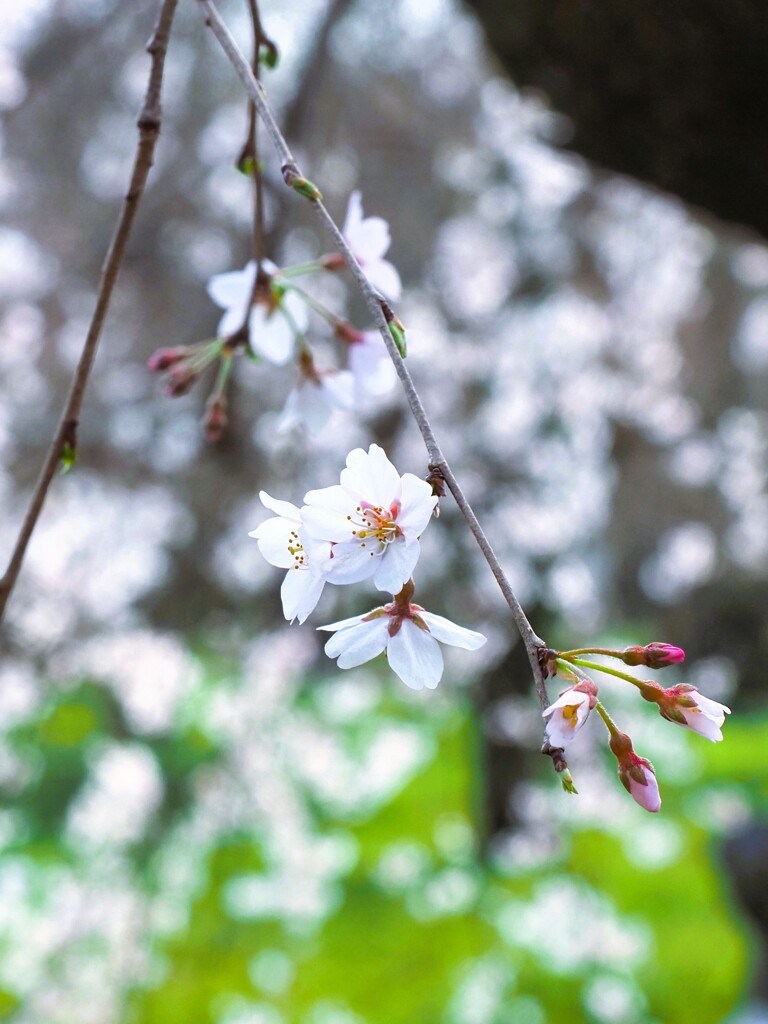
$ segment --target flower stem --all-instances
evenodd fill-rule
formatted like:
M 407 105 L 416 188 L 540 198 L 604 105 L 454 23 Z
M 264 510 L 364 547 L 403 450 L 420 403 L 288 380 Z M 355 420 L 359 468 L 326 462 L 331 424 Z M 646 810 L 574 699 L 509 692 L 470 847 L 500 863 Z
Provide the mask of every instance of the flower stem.
M 569 664 L 609 674 L 628 682 L 641 689 L 646 685 L 641 681 L 630 675 L 617 669 L 597 663 L 582 659 L 576 658 L 572 659 L 564 659 Z
M 620 732 L 615 723 L 607 711 L 602 703 L 598 700 L 595 705 L 595 708 L 607 727 L 608 731 L 611 736 L 617 735 Z
M 573 673 L 580 678 L 588 678 L 585 672 L 584 672 L 576 665 L 562 658 L 557 658 L 556 661 L 559 666 L 567 669 L 569 673 Z
M 587 648 L 575 649 L 563 652 L 557 652 L 558 658 L 568 659 L 581 656 L 587 654 L 594 654 L 617 658 L 621 658 L 623 652 L 619 652 L 613 649 L 609 649 L 596 647 L 589 647 Z
M 312 309 L 333 327 L 335 327 L 339 318 L 329 310 L 321 303 L 302 288 L 294 284 L 287 284 L 285 288 L 295 293 Z
M 326 268 L 318 261 L 312 261 L 278 270 L 275 275 L 275 279 L 285 278 L 287 279 L 321 271 Z

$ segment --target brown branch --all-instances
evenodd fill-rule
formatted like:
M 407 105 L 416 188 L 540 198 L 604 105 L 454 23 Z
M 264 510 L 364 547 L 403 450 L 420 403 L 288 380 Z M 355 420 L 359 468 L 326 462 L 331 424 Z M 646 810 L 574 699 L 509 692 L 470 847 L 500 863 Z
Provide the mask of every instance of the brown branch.
M 38 521 L 63 452 L 67 449 L 75 455 L 77 447 L 77 431 L 81 407 L 114 287 L 117 279 L 137 210 L 153 160 L 154 151 L 161 125 L 161 93 L 165 59 L 173 20 L 178 0 L 162 0 L 157 24 L 146 48 L 152 59 L 145 98 L 137 123 L 139 137 L 129 185 L 103 266 L 94 310 L 60 421 L 39 476 L 6 570 L 0 581 L 0 623 L 3 618 L 9 597 L 17 581 L 29 543 Z
M 413 416 L 424 440 L 432 470 L 438 469 L 454 498 L 502 592 L 525 647 L 533 676 L 538 700 L 543 711 L 549 704 L 544 672 L 540 660 L 540 652 L 547 647 L 534 631 L 483 529 L 440 448 L 416 387 L 389 329 L 394 316 L 388 304 L 371 285 L 343 235 L 320 198 L 310 197 L 309 201 L 332 237 L 355 279 L 394 364 Z M 206 23 L 213 32 L 254 104 L 279 157 L 284 178 L 289 186 L 298 179 L 306 182 L 273 115 L 262 86 L 254 76 L 248 63 L 211 0 L 199 0 L 206 17 Z M 561 773 L 567 766 L 562 750 L 545 744 L 541 751 L 551 757 L 556 770 Z

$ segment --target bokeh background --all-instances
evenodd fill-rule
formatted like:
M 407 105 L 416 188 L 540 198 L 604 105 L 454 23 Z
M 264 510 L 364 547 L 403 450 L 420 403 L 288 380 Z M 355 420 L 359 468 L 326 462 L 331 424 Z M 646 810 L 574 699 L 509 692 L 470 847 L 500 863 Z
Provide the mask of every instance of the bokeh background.
M 455 0 L 263 0 L 264 25 L 283 55 L 266 85 L 303 165 L 340 219 L 352 188 L 393 227 L 392 257 L 407 285 L 398 310 L 410 337 L 409 364 L 443 444 L 538 631 L 555 647 L 662 640 L 685 646 L 689 661 L 667 681 L 689 682 L 735 709 L 721 746 L 682 732 L 606 679 L 604 699 L 657 769 L 665 802 L 659 816 L 644 814 L 620 788 L 597 721 L 571 750 L 578 797 L 565 795 L 538 750 L 542 733 L 528 670 L 494 581 L 448 501 L 425 537 L 417 582 L 424 605 L 490 636 L 480 653 L 454 652 L 438 692 L 411 694 L 378 662 L 342 674 L 325 657 L 312 626 L 366 610 L 377 598 L 363 587 L 328 589 L 310 623 L 288 628 L 278 612 L 280 572 L 265 564 L 247 533 L 263 519 L 259 488 L 298 503 L 307 489 L 332 483 L 349 448 L 381 442 L 402 471 L 425 472 L 422 444 L 396 391 L 361 416 L 341 415 L 316 439 L 274 430 L 294 372 L 263 365 L 238 367 L 228 439 L 207 447 L 200 426 L 206 388 L 171 401 L 144 365 L 154 348 L 210 338 L 220 315 L 204 293 L 210 275 L 242 266 L 249 256 L 250 185 L 234 168 L 247 121 L 240 89 L 191 1 L 181 3 L 168 58 L 162 138 L 85 403 L 77 469 L 56 481 L 9 609 L 0 680 L 0 1018 L 19 1024 L 592 1024 L 767 1022 L 768 722 L 764 693 L 768 580 L 768 248 L 737 200 L 710 213 L 577 156 L 580 130 L 540 91 L 515 87 L 472 9 Z M 8 554 L 85 334 L 101 262 L 128 177 L 156 3 L 110 0 L 31 0 L 2 8 L 0 98 L 4 112 L 0 174 L 0 555 Z M 266 153 L 269 252 L 283 266 L 327 251 L 310 210 L 281 187 L 276 160 Z M 366 325 L 362 305 L 342 276 L 311 279 L 312 292 Z M 637 142 L 650 166 L 675 167 L 673 130 Z M 607 133 L 623 124 L 621 73 L 605 81 Z M 221 5 L 242 44 L 250 46 L 245 4 Z M 329 361 L 335 350 L 318 320 L 312 342 Z M 520 71 L 537 64 L 534 33 Z M 737 175 L 720 192 L 741 195 Z

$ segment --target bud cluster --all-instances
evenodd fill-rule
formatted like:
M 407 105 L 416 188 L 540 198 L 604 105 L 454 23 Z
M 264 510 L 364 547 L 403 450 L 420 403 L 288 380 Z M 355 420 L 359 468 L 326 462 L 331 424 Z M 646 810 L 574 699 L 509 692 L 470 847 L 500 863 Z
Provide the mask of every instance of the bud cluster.
M 602 648 L 584 648 L 561 652 L 541 648 L 539 661 L 545 675 L 561 675 L 579 681 L 561 692 L 560 697 L 542 713 L 546 720 L 545 734 L 547 742 L 552 747 L 565 747 L 585 724 L 591 711 L 596 708 L 608 729 L 610 749 L 617 758 L 619 779 L 636 802 L 649 811 L 656 812 L 662 806 L 653 765 L 635 753 L 630 737 L 618 729 L 597 697 L 597 685 L 585 675 L 584 669 L 596 670 L 635 685 L 644 700 L 657 705 L 663 718 L 688 729 L 714 742 L 722 740 L 722 727 L 729 708 L 703 695 L 692 685 L 682 683 L 666 689 L 654 681 L 640 680 L 608 665 L 587 660 L 585 655 L 602 655 L 631 666 L 643 666 L 656 670 L 684 662 L 685 654 L 681 648 L 663 643 L 653 643 L 643 646 L 631 646 L 621 650 Z
M 174 398 L 189 392 L 208 365 L 220 358 L 220 373 L 206 406 L 204 425 L 207 440 L 220 441 L 227 427 L 225 386 L 234 356 L 246 354 L 254 362 L 266 361 L 282 367 L 295 359 L 298 378 L 285 404 L 277 429 L 284 432 L 298 426 L 314 434 L 323 428 L 336 410 L 365 409 L 371 401 L 390 391 L 397 378 L 385 343 L 377 330 L 360 330 L 292 282 L 296 277 L 317 272 L 342 270 L 347 264 L 341 253 L 330 253 L 310 263 L 280 269 L 268 260 L 251 261 L 241 270 L 214 275 L 208 283 L 208 295 L 223 310 L 215 341 L 157 350 L 147 363 L 151 371 L 166 374 L 166 393 Z M 364 217 L 360 192 L 351 195 L 343 231 L 346 242 L 372 284 L 390 298 L 397 299 L 402 288 L 398 271 L 383 257 L 390 245 L 389 227 L 381 217 Z M 318 369 L 309 346 L 310 313 L 321 317 L 341 344 L 346 360 L 345 368 Z M 312 201 L 322 198 L 316 187 L 287 165 L 283 172 L 288 185 Z M 382 298 L 389 330 L 402 357 L 407 353 L 404 326 Z M 238 161 L 238 169 L 249 175 L 260 173 L 247 143 Z

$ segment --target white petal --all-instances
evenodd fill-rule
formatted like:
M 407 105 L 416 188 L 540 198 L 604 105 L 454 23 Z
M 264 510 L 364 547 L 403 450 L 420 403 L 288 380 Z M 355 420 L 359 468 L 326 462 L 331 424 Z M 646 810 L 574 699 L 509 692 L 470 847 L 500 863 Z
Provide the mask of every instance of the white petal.
M 324 374 L 321 378 L 321 386 L 326 393 L 326 399 L 330 405 L 335 405 L 343 409 L 349 409 L 353 407 L 354 381 L 352 374 L 347 371 L 336 371 Z
M 350 194 L 344 223 L 342 233 L 349 243 L 350 235 L 354 233 L 363 218 L 362 199 L 360 190 L 355 190 Z
M 326 579 L 335 585 L 345 585 L 360 582 L 371 577 L 375 572 L 380 560 L 376 556 L 372 557 L 369 550 L 362 548 L 358 541 L 353 541 L 335 544 L 331 551 L 331 556 L 325 563 L 323 567 L 323 573 Z
M 688 728 L 713 742 L 720 742 L 723 738 L 721 729 L 722 727 L 722 717 L 719 721 L 695 709 L 684 708 L 680 708 L 686 720 L 686 724 Z M 674 723 L 681 725 L 683 723 Z
M 403 682 L 412 689 L 435 688 L 441 679 L 443 670 L 443 658 L 437 641 L 427 632 L 416 626 L 412 621 L 405 619 L 396 635 L 390 638 L 387 647 L 387 655 L 390 666 Z
M 278 365 L 284 365 L 290 360 L 293 353 L 295 340 L 293 330 L 280 308 L 268 312 L 264 304 L 258 303 L 252 308 L 249 319 L 250 340 L 252 348 L 266 359 Z
M 372 341 L 367 339 L 350 346 L 348 350 L 348 366 L 354 376 L 357 404 L 364 404 L 368 397 L 378 397 L 389 392 L 396 381 L 396 372 L 383 341 L 379 335 L 375 334 Z
M 307 329 L 309 325 L 309 318 L 307 306 L 304 300 L 297 294 L 289 289 L 283 296 L 281 300 L 281 304 L 288 314 L 289 319 L 300 333 L 304 333 Z
M 401 491 L 400 477 L 394 465 L 390 462 L 382 448 L 372 443 L 367 452 L 360 448 L 355 449 L 347 455 L 346 468 L 341 472 L 340 479 L 341 485 L 355 495 L 375 506 L 390 507 L 393 502 L 400 499 Z
M 275 428 L 278 433 L 285 433 L 297 426 L 305 427 L 305 423 L 302 412 L 300 395 L 297 388 L 293 388 L 289 393 L 287 399 Z
M 305 503 L 301 510 L 301 517 L 308 533 L 318 540 L 339 541 L 351 539 L 355 527 L 350 518 L 356 503 L 339 484 L 334 486 L 308 491 L 304 499 Z
M 255 278 L 255 263 L 251 260 L 243 270 L 224 273 L 212 276 L 207 285 L 207 292 L 211 299 L 220 307 L 226 309 L 236 307 L 239 313 L 241 322 L 244 317 L 246 307 L 250 300 Z
M 385 219 L 377 216 L 372 216 L 364 219 L 353 227 L 346 237 L 355 256 L 364 267 L 368 264 L 372 264 L 381 259 L 388 249 L 391 243 L 389 227 Z
M 429 627 L 430 633 L 439 641 L 446 644 L 468 650 L 477 650 L 486 643 L 486 637 L 481 633 L 462 627 L 443 617 L 429 612 L 424 611 L 419 613 Z
M 299 623 L 303 623 L 316 606 L 322 593 L 325 581 L 310 570 L 289 569 L 281 587 L 281 597 L 284 616 L 291 623 L 297 618 Z
M 332 407 L 329 401 L 329 396 L 323 387 L 314 381 L 305 379 L 295 388 L 290 392 L 280 420 L 277 426 L 278 431 L 284 432 L 296 425 L 304 425 L 311 434 L 319 433 L 327 423 L 332 413 Z
M 254 531 L 249 535 L 257 540 L 259 549 L 264 558 L 272 565 L 282 568 L 291 568 L 295 563 L 294 555 L 288 549 L 296 546 L 296 538 L 292 538 L 292 533 L 295 529 L 295 525 L 292 521 L 280 517 L 267 519 Z
M 364 271 L 371 284 L 390 300 L 395 301 L 400 299 L 402 291 L 402 285 L 400 276 L 393 264 L 386 260 L 378 259 L 365 265 Z
M 423 480 L 413 474 L 405 473 L 402 478 L 401 508 L 397 520 L 398 524 L 406 536 L 419 537 L 433 517 L 433 511 L 438 499 L 433 495 L 431 486 Z
M 576 734 L 586 722 L 590 711 L 588 694 L 568 688 L 561 697 L 542 713 L 544 717 L 549 716 L 545 727 L 545 733 L 550 745 L 557 747 L 564 747 L 573 740 Z M 566 709 L 570 710 L 566 717 Z
M 266 491 L 262 490 L 259 493 L 259 497 L 262 503 L 265 507 L 279 516 L 300 523 L 301 518 L 299 508 L 291 503 L 283 500 L 272 498 Z
M 731 714 L 730 709 L 726 706 L 705 696 L 697 691 L 688 695 L 693 697 L 693 698 L 703 714 L 716 720 L 722 724 L 725 714 Z
M 238 331 L 242 326 L 246 318 L 246 306 L 244 303 L 242 307 L 237 306 L 233 306 L 228 309 L 220 319 L 217 329 L 217 337 L 224 338 Z
M 398 538 L 387 546 L 383 554 L 379 558 L 373 576 L 374 584 L 378 589 L 394 595 L 399 592 L 412 575 L 420 554 L 420 546 L 418 541 L 414 541 L 408 546 L 402 538 Z
M 351 627 L 362 622 L 370 612 L 367 612 L 362 615 L 354 616 L 334 623 L 316 627 L 320 631 L 325 631 L 334 632 Z
M 368 661 L 384 651 L 387 643 L 388 617 L 382 616 L 368 621 L 362 622 L 337 632 L 325 645 L 325 653 L 332 658 L 338 657 L 338 667 L 343 669 L 355 667 Z

